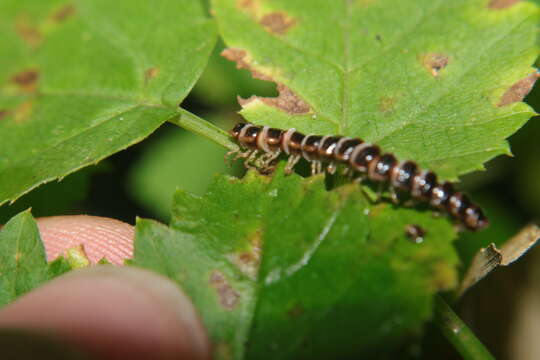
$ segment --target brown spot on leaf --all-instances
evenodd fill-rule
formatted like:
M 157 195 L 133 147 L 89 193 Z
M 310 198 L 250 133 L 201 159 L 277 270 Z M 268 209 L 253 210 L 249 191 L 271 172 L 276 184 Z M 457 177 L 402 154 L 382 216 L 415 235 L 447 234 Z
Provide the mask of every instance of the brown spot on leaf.
M 447 55 L 439 53 L 429 53 L 421 56 L 421 62 L 426 68 L 434 77 L 439 77 L 440 73 L 449 63 L 449 59 Z
M 490 9 L 494 9 L 498 10 L 507 8 L 512 6 L 516 4 L 522 0 L 491 0 L 488 5 L 489 10 Z
M 8 116 L 10 113 L 9 111 L 4 109 L 0 109 L 0 120 L 1 120 Z
M 159 68 L 153 67 L 148 69 L 147 69 L 144 76 L 145 77 L 144 80 L 145 84 L 148 84 L 149 81 L 159 76 Z
M 287 16 L 284 12 L 273 12 L 268 14 L 267 14 L 262 17 L 259 22 L 263 26 L 264 26 L 266 30 L 270 32 L 278 35 L 282 35 L 286 33 L 296 22 L 296 20 Z
M 255 100 L 259 100 L 270 106 L 276 107 L 281 110 L 293 114 L 299 114 L 308 113 L 312 110 L 309 105 L 299 97 L 289 88 L 283 84 L 277 82 L 278 97 L 271 98 L 265 97 L 252 96 L 248 99 L 238 98 L 238 101 L 241 106 L 245 106 Z M 271 76 L 262 73 L 253 67 L 246 58 L 248 57 L 246 51 L 242 49 L 232 48 L 228 48 L 222 51 L 221 55 L 227 59 L 236 62 L 238 69 L 245 69 L 249 70 L 254 78 L 275 82 Z
M 258 0 L 237 0 L 237 7 L 242 11 L 247 13 L 252 17 L 257 19 L 257 15 L 260 11 L 260 5 Z
M 31 101 L 27 101 L 20 104 L 15 110 L 14 115 L 15 121 L 19 123 L 24 121 L 30 116 L 32 112 L 33 104 Z
M 37 87 L 37 83 L 39 79 L 39 71 L 33 69 L 29 69 L 16 74 L 11 78 L 11 82 L 15 84 L 22 90 L 26 92 L 31 92 L 35 91 Z
M 260 230 L 258 230 L 249 238 L 249 250 L 234 254 L 230 257 L 232 262 L 237 266 L 241 271 L 252 279 L 255 279 L 259 268 L 261 257 L 261 245 L 262 243 Z
M 52 19 L 57 22 L 62 22 L 66 20 L 75 14 L 76 10 L 75 6 L 72 4 L 68 4 L 58 10 L 52 15 Z
M 238 2 L 238 6 L 241 8 L 253 8 L 255 5 L 255 1 L 253 0 L 239 0 Z
M 33 47 L 37 47 L 42 41 L 42 36 L 38 28 L 32 25 L 26 20 L 23 17 L 16 22 L 15 27 L 16 32 L 21 38 L 25 43 Z
M 228 281 L 225 277 L 223 273 L 215 269 L 210 275 L 210 285 L 215 288 L 218 294 L 221 306 L 227 310 L 232 310 L 239 303 L 240 296 L 231 286 Z
M 529 93 L 534 85 L 540 74 L 535 72 L 525 78 L 520 80 L 510 87 L 503 95 L 498 105 L 500 107 L 509 105 L 513 103 L 522 101 L 525 96 Z
M 385 97 L 387 96 L 380 98 L 379 107 L 379 111 L 383 113 L 389 113 L 393 112 L 397 100 L 393 97 Z
M 153 67 L 155 68 L 150 68 L 146 71 L 145 75 L 146 79 L 152 79 L 158 76 L 159 74 L 159 68 L 157 68 Z

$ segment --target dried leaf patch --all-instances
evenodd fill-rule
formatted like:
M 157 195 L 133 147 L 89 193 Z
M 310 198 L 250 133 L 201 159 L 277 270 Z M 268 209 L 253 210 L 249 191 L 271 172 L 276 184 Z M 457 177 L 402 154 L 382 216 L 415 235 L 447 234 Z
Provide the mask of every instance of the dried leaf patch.
M 538 72 L 534 72 L 525 78 L 520 80 L 510 87 L 503 95 L 498 105 L 500 107 L 509 105 L 513 103 L 522 101 L 526 95 L 530 92 L 534 85 L 536 81 L 540 75 Z
M 52 15 L 52 19 L 56 22 L 61 22 L 65 21 L 69 18 L 75 14 L 76 10 L 75 6 L 72 4 L 68 4 L 58 10 Z
M 540 240 L 540 228 L 535 224 L 530 224 L 524 228 L 509 240 L 505 242 L 503 246 L 499 249 L 492 243 L 487 248 L 483 248 L 479 250 L 473 259 L 465 275 L 458 292 L 459 296 L 499 266 L 508 266 L 522 256 Z
M 302 114 L 311 112 L 311 107 L 302 99 L 284 84 L 277 82 L 269 75 L 265 74 L 258 70 L 250 64 L 248 55 L 246 51 L 242 49 L 232 48 L 226 48 L 221 54 L 222 56 L 231 61 L 236 62 L 238 69 L 246 69 L 250 71 L 253 77 L 262 80 L 276 82 L 279 95 L 276 97 L 266 97 L 252 96 L 247 99 L 238 98 L 239 104 L 244 107 L 256 100 L 259 100 L 266 104 L 277 108 L 283 111 L 293 114 Z
M 40 74 L 38 70 L 34 69 L 30 69 L 16 74 L 11 78 L 11 82 L 19 87 L 22 91 L 27 92 L 34 92 L 37 88 L 37 84 L 39 80 Z
M 288 16 L 283 12 L 273 12 L 265 15 L 261 18 L 259 22 L 265 29 L 271 33 L 279 35 L 284 35 L 290 28 L 296 24 L 296 20 Z
M 496 10 L 505 9 L 514 5 L 521 1 L 522 0 L 491 0 L 488 5 L 489 10 L 490 9 L 494 9 Z
M 239 302 L 241 296 L 233 289 L 228 281 L 225 277 L 223 273 L 217 270 L 213 270 L 210 276 L 210 285 L 216 289 L 220 301 L 220 305 L 227 310 L 233 310 Z
M 429 53 L 420 57 L 422 63 L 426 69 L 430 72 L 433 77 L 438 77 L 443 69 L 447 66 L 449 62 L 449 58 L 447 55 L 439 53 Z

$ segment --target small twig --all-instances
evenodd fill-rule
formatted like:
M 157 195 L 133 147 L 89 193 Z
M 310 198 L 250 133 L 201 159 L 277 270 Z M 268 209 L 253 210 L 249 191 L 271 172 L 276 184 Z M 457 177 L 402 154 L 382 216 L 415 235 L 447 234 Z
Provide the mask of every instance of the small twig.
M 176 116 L 169 120 L 169 122 L 192 132 L 207 138 L 212 141 L 232 151 L 238 150 L 238 146 L 233 142 L 232 142 L 230 137 L 225 131 L 189 112 L 183 109 L 180 109 L 180 113 Z
M 454 312 L 448 304 L 438 295 L 436 295 L 434 304 L 435 320 L 444 335 L 453 345 L 465 360 L 492 360 L 494 358 L 480 341 L 466 325 Z

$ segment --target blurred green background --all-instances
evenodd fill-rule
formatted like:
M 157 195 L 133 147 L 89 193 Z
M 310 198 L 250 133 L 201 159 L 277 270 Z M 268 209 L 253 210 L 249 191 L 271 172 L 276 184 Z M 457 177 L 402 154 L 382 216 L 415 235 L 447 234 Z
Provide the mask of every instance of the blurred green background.
M 168 222 L 169 207 L 175 188 L 182 188 L 197 194 L 203 194 L 214 174 L 224 172 L 240 175 L 244 172 L 240 163 L 228 168 L 223 160 L 226 150 L 204 138 L 192 134 L 166 123 L 157 132 L 141 143 L 111 157 L 96 166 L 84 169 L 61 180 L 41 187 L 11 205 L 0 207 L 0 223 L 5 223 L 11 216 L 31 206 L 36 217 L 82 213 L 119 219 L 133 224 L 137 216 L 157 219 L 163 222 Z M 491 227 L 482 233 L 464 233 L 456 244 L 465 264 L 469 261 L 480 246 L 486 246 L 491 243 L 501 244 L 522 227 L 540 216 L 540 122 L 537 116 L 510 139 L 514 157 L 500 157 L 488 162 L 486 171 L 470 174 L 462 178 L 461 186 L 479 203 L 483 205 L 491 220 Z M 523 340 L 520 319 L 523 315 L 526 296 L 540 295 L 540 283 L 535 280 L 540 268 L 540 250 L 533 249 L 514 266 L 498 269 L 466 294 L 459 304 L 462 316 L 497 358 L 514 358 L 516 343 Z M 253 79 L 246 70 L 237 70 L 234 64 L 219 56 L 224 44 L 218 44 L 202 77 L 182 106 L 186 109 L 226 129 L 239 120 L 237 96 L 247 97 L 251 95 L 276 96 L 275 84 Z M 403 345 L 403 358 L 431 358 L 435 352 L 438 358 L 460 358 L 432 326 L 428 324 L 423 338 Z M 525 100 L 534 108 L 540 110 L 540 89 L 537 85 Z

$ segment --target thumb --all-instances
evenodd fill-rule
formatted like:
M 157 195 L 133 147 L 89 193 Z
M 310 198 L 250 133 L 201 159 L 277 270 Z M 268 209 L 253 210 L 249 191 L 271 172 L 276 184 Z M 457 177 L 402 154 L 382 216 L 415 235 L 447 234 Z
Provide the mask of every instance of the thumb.
M 20 298 L 0 311 L 0 328 L 25 330 L 55 336 L 59 339 L 101 359 L 208 359 L 209 347 L 205 332 L 191 303 L 175 284 L 163 277 L 144 270 L 133 268 L 121 268 L 110 266 L 98 266 L 71 272 L 58 278 Z

